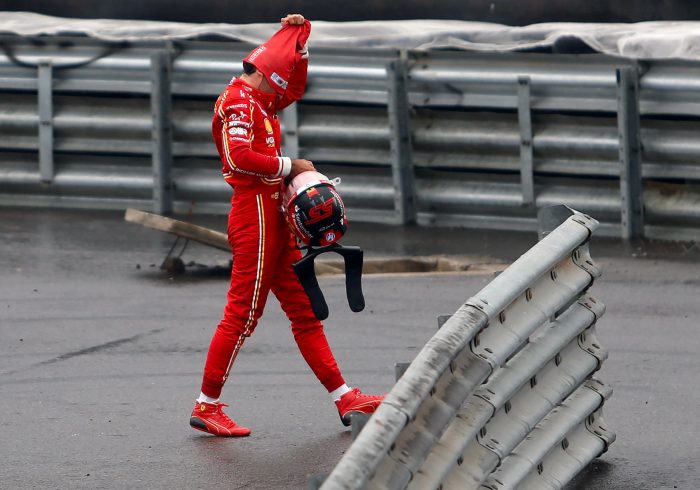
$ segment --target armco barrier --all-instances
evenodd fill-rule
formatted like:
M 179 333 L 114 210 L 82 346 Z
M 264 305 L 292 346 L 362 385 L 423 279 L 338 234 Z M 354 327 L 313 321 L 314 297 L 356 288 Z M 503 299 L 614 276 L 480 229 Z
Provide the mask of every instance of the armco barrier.
M 601 407 L 611 394 L 611 388 L 592 377 L 608 355 L 596 337 L 595 324 L 606 308 L 587 292 L 600 271 L 589 255 L 587 242 L 599 223 L 586 215 L 571 211 L 569 217 L 454 313 L 421 350 L 320 488 L 325 489 L 448 489 L 560 488 L 613 442 L 616 436 L 604 426 Z
M 599 55 L 565 55 L 533 53 L 401 52 L 394 50 L 343 50 L 326 48 L 313 50 L 307 92 L 301 102 L 283 112 L 285 154 L 312 159 L 324 173 L 343 178 L 342 192 L 351 220 L 525 230 L 536 230 L 536 210 L 561 202 L 599 218 L 599 234 L 684 239 L 700 238 L 700 143 L 700 63 L 673 61 L 635 61 Z M 240 60 L 251 46 L 233 42 L 178 41 L 174 42 L 108 43 L 78 36 L 27 38 L 0 36 L 0 204 L 125 209 L 131 207 L 161 212 L 227 213 L 230 189 L 220 177 L 218 157 L 209 132 L 213 102 L 224 85 L 240 70 Z

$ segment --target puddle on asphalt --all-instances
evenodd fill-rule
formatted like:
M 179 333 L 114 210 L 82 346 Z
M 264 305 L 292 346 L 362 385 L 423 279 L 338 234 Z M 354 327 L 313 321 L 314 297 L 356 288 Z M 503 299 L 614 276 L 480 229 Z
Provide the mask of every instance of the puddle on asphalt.
M 505 269 L 509 265 L 488 257 L 458 256 L 421 256 L 413 257 L 365 258 L 363 264 L 363 275 L 382 274 L 458 273 L 487 274 L 499 272 Z M 186 263 L 178 258 L 169 258 L 158 268 L 154 263 L 149 266 L 151 270 L 155 268 L 171 277 L 187 278 L 206 277 L 228 277 L 230 273 L 231 262 L 225 262 L 212 265 L 201 264 L 191 261 Z M 316 276 L 328 276 L 344 274 L 345 270 L 344 261 L 340 259 L 320 259 L 315 262 Z
M 363 275 L 373 274 L 430 273 L 459 272 L 488 273 L 504 270 L 507 264 L 499 263 L 491 259 L 482 257 L 456 257 L 434 256 L 426 256 L 422 257 L 365 258 L 363 265 Z M 326 260 L 316 262 L 316 272 L 318 276 L 344 273 L 344 262 L 340 260 Z

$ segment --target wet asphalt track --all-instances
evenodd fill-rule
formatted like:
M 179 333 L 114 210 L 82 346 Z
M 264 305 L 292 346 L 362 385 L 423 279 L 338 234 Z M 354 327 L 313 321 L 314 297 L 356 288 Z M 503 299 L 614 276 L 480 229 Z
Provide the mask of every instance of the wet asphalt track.
M 198 389 L 206 348 L 222 309 L 227 285 L 226 275 L 194 267 L 186 275 L 171 280 L 156 267 L 172 243 L 170 236 L 121 221 L 122 213 L 1 209 L 0 221 L 0 488 L 149 488 L 306 489 L 309 474 L 329 473 L 351 441 L 350 433 L 340 423 L 332 402 L 299 356 L 279 306 L 271 296 L 264 318 L 238 359 L 223 395 L 233 416 L 254 430 L 250 439 L 215 439 L 190 429 L 187 421 Z M 617 434 L 617 441 L 605 455 L 586 469 L 568 489 L 700 489 L 699 394 L 700 356 L 700 248 L 691 244 L 624 246 L 611 240 L 594 240 L 591 253 L 605 271 L 591 292 L 608 306 L 599 327 L 599 338 L 611 353 L 599 376 L 616 390 L 605 409 L 607 423 Z M 343 280 L 332 276 L 320 281 L 332 311 L 326 331 L 347 380 L 367 391 L 384 392 L 392 387 L 394 362 L 410 361 L 435 331 L 435 316 L 452 312 L 490 280 L 491 275 L 427 274 L 364 277 L 367 309 L 353 315 L 344 302 Z M 466 253 L 487 261 L 511 261 L 535 242 L 534 235 L 469 231 L 384 229 L 355 225 L 344 242 L 362 245 L 369 255 Z M 183 258 L 210 265 L 228 258 L 222 253 L 192 243 Z M 202 223 L 223 229 L 223 217 L 213 217 Z

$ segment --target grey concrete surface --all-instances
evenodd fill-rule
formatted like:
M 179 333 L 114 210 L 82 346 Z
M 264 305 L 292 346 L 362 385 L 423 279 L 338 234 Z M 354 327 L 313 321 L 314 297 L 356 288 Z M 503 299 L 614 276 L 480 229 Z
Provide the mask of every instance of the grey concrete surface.
M 331 400 L 299 356 L 281 310 L 272 296 L 264 317 L 237 360 L 222 399 L 231 405 L 228 413 L 254 430 L 247 439 L 218 439 L 190 429 L 188 423 L 210 337 L 222 311 L 227 285 L 226 272 L 193 265 L 184 276 L 170 278 L 157 267 L 172 243 L 170 236 L 123 222 L 121 213 L 0 208 L 0 488 L 186 488 L 305 489 L 309 475 L 329 472 L 351 442 L 350 431 L 341 425 Z M 625 246 L 614 240 L 593 240 L 592 255 L 605 271 L 591 292 L 608 306 L 598 336 L 611 353 L 599 376 L 616 390 L 605 409 L 607 423 L 618 435 L 614 445 L 569 485 L 569 489 L 700 489 L 697 375 L 700 371 L 700 266 L 700 248 L 691 243 L 640 243 Z M 332 313 L 325 328 L 347 381 L 369 392 L 387 392 L 393 384 L 393 363 L 411 360 L 436 329 L 436 315 L 450 313 L 491 279 L 493 274 L 445 273 L 364 276 L 367 309 L 361 313 L 351 313 L 344 300 L 343 279 L 329 276 L 320 280 Z M 423 230 L 354 225 L 344 242 L 363 246 L 369 256 L 408 254 L 468 254 L 483 262 L 511 262 L 536 241 L 535 235 L 456 230 Z M 191 243 L 182 258 L 210 265 L 228 260 L 222 252 Z M 223 228 L 225 217 L 197 218 L 198 223 Z

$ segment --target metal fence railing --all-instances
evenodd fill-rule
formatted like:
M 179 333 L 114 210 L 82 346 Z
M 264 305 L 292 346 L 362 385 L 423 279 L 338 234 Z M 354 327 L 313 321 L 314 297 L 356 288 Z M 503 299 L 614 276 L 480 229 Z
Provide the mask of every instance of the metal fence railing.
M 324 173 L 340 176 L 350 219 L 528 230 L 536 229 L 536 209 L 562 203 L 598 216 L 602 234 L 696 239 L 700 234 L 700 146 L 696 137 L 700 128 L 700 63 L 655 61 L 640 63 L 598 55 L 565 55 L 529 53 L 403 52 L 398 51 L 317 49 L 313 53 L 307 95 L 283 114 L 285 152 L 313 160 Z M 108 43 L 81 37 L 1 37 L 0 45 L 0 204 L 80 206 L 122 209 L 137 207 L 159 211 L 227 212 L 229 189 L 220 177 L 218 159 L 209 133 L 213 100 L 239 67 L 250 46 L 231 42 Z
M 604 313 L 606 307 L 587 292 L 600 271 L 589 255 L 587 241 L 599 224 L 590 217 L 575 213 L 471 298 L 429 340 L 397 382 L 376 412 L 371 416 L 332 472 L 322 483 L 321 489 L 470 489 L 561 488 L 596 457 L 605 452 L 615 438 L 602 419 L 602 405 L 612 394 L 610 387 L 592 377 L 608 355 L 596 336 L 596 322 Z

